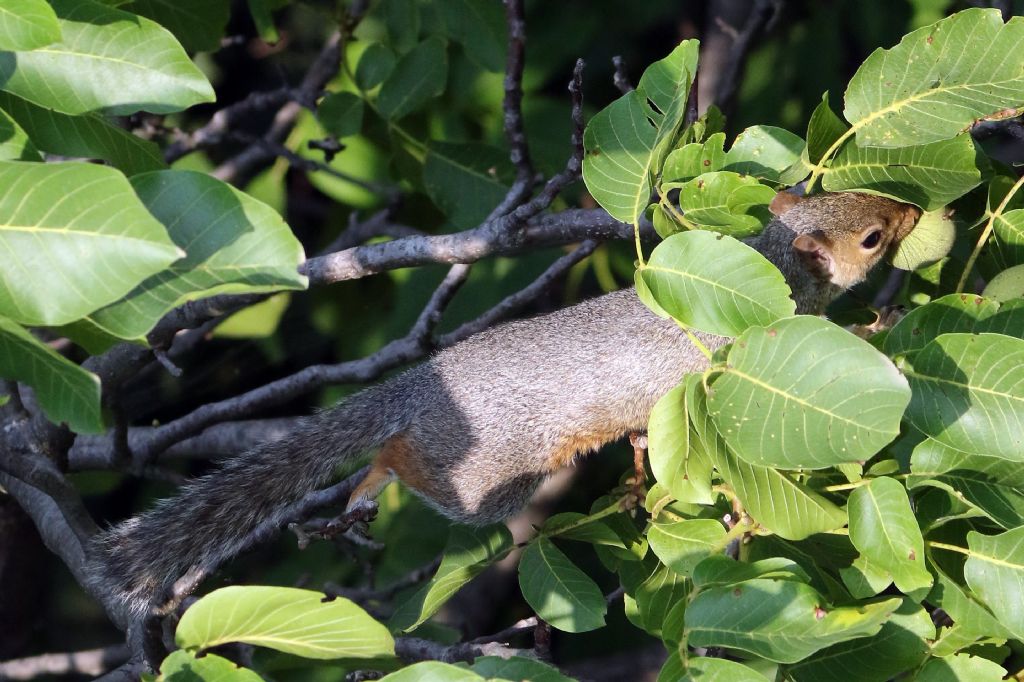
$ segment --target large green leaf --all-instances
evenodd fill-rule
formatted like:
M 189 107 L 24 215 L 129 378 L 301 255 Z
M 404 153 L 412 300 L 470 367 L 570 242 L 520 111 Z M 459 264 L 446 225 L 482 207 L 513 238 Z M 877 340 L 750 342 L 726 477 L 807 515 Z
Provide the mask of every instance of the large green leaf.
M 872 480 L 868 485 L 859 487 L 850 495 L 848 507 L 850 540 L 868 562 L 890 573 L 897 588 L 907 594 L 931 587 L 932 577 L 925 568 L 924 541 L 904 486 L 898 481 L 889 477 L 880 477 Z
M 923 433 L 953 449 L 999 457 L 1015 461 L 1024 461 L 1024 340 L 991 333 L 975 334 L 941 334 L 913 357 L 913 368 L 904 370 L 914 394 L 907 411 L 907 419 Z
M 874 636 L 855 639 L 829 647 L 786 669 L 787 675 L 798 682 L 885 682 L 919 665 L 928 654 L 928 641 L 934 639 L 935 628 L 928 614 L 921 606 L 906 598 L 901 606 Z
M 437 661 L 423 661 L 406 667 L 380 678 L 381 682 L 484 682 L 484 678 L 472 671 L 463 667 Z
M 173 652 L 161 663 L 159 682 L 261 682 L 262 678 L 253 671 L 239 666 L 233 662 L 215 654 L 206 654 L 198 658 L 194 652 L 179 649 Z
M 697 504 L 711 504 L 713 500 L 711 485 L 713 464 L 710 458 L 692 437 L 686 402 L 689 383 L 700 380 L 698 375 L 689 375 L 684 383 L 672 390 L 660 399 L 651 412 L 648 426 L 649 460 L 655 477 L 677 500 Z
M 691 576 L 696 565 L 709 556 L 723 551 L 727 543 L 726 532 L 721 522 L 713 519 L 687 519 L 669 523 L 653 523 L 648 532 L 648 539 L 652 550 L 663 563 L 680 575 Z
M 655 175 L 660 173 L 662 163 L 681 125 L 692 78 L 696 71 L 698 42 L 693 39 L 681 42 L 670 55 L 648 67 L 635 90 L 629 92 L 591 118 L 583 135 L 586 154 L 583 163 L 583 177 L 588 190 L 597 202 L 615 218 L 631 223 L 636 221 L 648 205 Z
M 606 602 L 598 586 L 546 538 L 541 537 L 531 542 L 523 553 L 519 566 L 519 583 L 524 598 L 542 619 L 557 629 L 569 632 L 583 632 L 596 629 L 605 625 Z
M 972 294 L 950 294 L 931 301 L 925 305 L 913 310 L 898 322 L 885 337 L 882 347 L 884 352 L 892 356 L 904 354 L 911 357 L 939 335 L 954 332 L 994 333 L 1024 338 L 1024 301 L 1008 302 L 1001 304 L 997 301 Z
M 948 639 L 971 642 L 982 637 L 990 637 L 1006 639 L 1012 636 L 987 608 L 977 601 L 975 597 L 963 586 L 946 573 L 933 561 L 930 566 L 936 577 L 935 583 L 927 598 L 927 602 L 943 609 L 953 621 L 958 632 L 944 634 L 953 636 Z M 949 641 L 944 642 L 940 640 L 934 645 L 935 655 L 942 655 L 940 651 L 948 646 L 953 652 L 963 647 Z
M 18 381 L 34 388 L 36 398 L 48 418 L 55 423 L 66 422 L 74 432 L 97 433 L 103 430 L 100 403 L 100 382 L 96 376 L 64 358 L 36 339 L 19 325 L 0 315 L 0 377 Z
M 1016 639 L 1024 639 L 1024 525 L 995 536 L 983 535 L 974 531 L 968 532 L 967 539 L 970 552 L 964 568 L 964 575 L 968 584 L 973 591 L 990 609 L 998 621 L 1008 629 Z
M 981 511 L 1004 528 L 1009 529 L 1024 525 L 1024 469 L 1018 463 L 1004 459 L 957 451 L 927 439 L 914 449 L 911 461 L 911 475 L 908 481 L 908 487 L 931 486 L 946 490 L 973 507 Z
M 702 385 L 697 381 L 689 401 L 690 418 L 698 435 L 723 478 L 732 488 L 748 513 L 760 524 L 783 538 L 797 540 L 846 526 L 847 521 L 846 512 L 824 497 L 795 481 L 785 473 L 775 469 L 749 464 L 732 454 L 718 432 L 708 412 L 707 397 Z
M 635 587 L 629 586 L 625 596 L 625 615 L 635 625 L 667 643 L 678 643 L 682 637 L 683 623 L 683 615 L 686 605 L 686 600 L 691 588 L 688 580 L 665 565 L 656 565 L 652 573 Z
M 41 157 L 26 133 L 11 116 L 0 109 L 0 161 L 7 160 L 41 161 Z
M 410 631 L 424 622 L 439 610 L 458 590 L 486 568 L 506 555 L 513 545 L 512 535 L 504 525 L 497 524 L 481 528 L 458 526 L 452 527 L 441 563 L 433 578 L 397 608 L 389 623 L 393 630 Z
M 980 655 L 972 656 L 965 653 L 941 658 L 931 658 L 914 677 L 915 682 L 999 682 L 1004 679 L 1008 671 L 996 663 Z
M 768 678 L 747 666 L 734 661 L 717 658 L 689 656 L 685 665 L 681 661 L 678 650 L 673 650 L 659 674 L 656 682 L 768 682 Z
M 731 347 L 723 373 L 713 381 L 708 408 L 731 451 L 751 464 L 784 468 L 819 468 L 868 459 L 899 434 L 900 418 L 911 397 L 907 383 L 890 361 L 867 342 L 818 317 L 796 315 L 766 327 L 754 327 L 743 333 Z
M 809 583 L 810 579 L 806 573 L 796 562 L 784 557 L 776 557 L 755 561 L 738 561 L 723 554 L 712 554 L 699 562 L 693 570 L 692 577 L 695 586 L 701 588 L 739 583 L 756 578 L 766 578 L 786 580 L 796 580 Z
M 806 149 L 807 157 L 810 163 L 815 164 L 819 163 L 830 148 L 847 130 L 849 126 L 834 112 L 829 104 L 829 93 L 827 92 L 822 95 L 822 100 L 813 111 L 808 123 Z
M 222 293 L 251 293 L 304 288 L 307 280 L 296 269 L 303 259 L 302 248 L 280 216 L 271 208 L 248 195 L 206 174 L 189 171 L 161 171 L 132 177 L 132 186 L 151 213 L 166 226 L 171 238 L 188 255 L 168 268 L 144 280 L 118 302 L 96 311 L 88 317 L 92 322 L 113 335 L 128 339 L 141 337 L 169 310 L 187 301 Z
M 689 646 L 721 646 L 739 649 L 776 662 L 793 663 L 833 644 L 876 634 L 884 623 L 900 605 L 901 600 L 895 599 L 854 607 L 829 608 L 819 593 L 807 584 L 789 580 L 754 579 L 737 585 L 711 588 L 700 592 L 686 610 L 685 621 Z
M 794 313 L 795 304 L 790 297 L 790 290 L 781 273 L 760 253 L 733 238 L 703 231 L 692 231 L 671 236 L 655 248 L 646 266 L 641 269 L 640 274 L 657 304 L 681 323 L 696 329 L 725 336 L 736 336 L 752 325 L 767 325 Z
M 842 147 L 822 176 L 822 185 L 826 191 L 858 190 L 874 193 L 917 205 L 926 210 L 937 210 L 963 195 L 981 183 L 982 175 L 975 160 L 978 155 L 970 134 L 963 134 L 947 140 L 916 146 L 902 146 L 898 148 L 861 147 L 852 139 Z
M 46 152 L 62 156 L 88 158 L 105 160 L 128 175 L 165 168 L 165 164 L 159 149 L 153 142 L 139 138 L 98 114 L 87 114 L 72 116 L 41 107 L 8 93 L 0 92 L 0 108 L 6 111 L 27 133 L 36 147 Z
M 443 92 L 447 81 L 448 65 L 445 42 L 439 38 L 433 37 L 422 42 L 399 59 L 390 74 L 383 82 L 377 101 L 378 110 L 386 119 L 399 119 L 418 109 L 428 101 Z
M 1004 110 L 1019 107 L 1024 101 L 1024 19 L 1015 16 L 1004 26 L 999 10 L 993 9 L 969 9 L 907 34 L 894 48 L 875 50 L 861 66 L 849 83 L 845 97 L 845 117 L 853 126 L 861 146 L 896 147 L 928 143 L 953 137 L 980 119 L 1000 114 Z
M 174 640 L 180 647 L 191 650 L 206 649 L 233 642 L 240 642 L 316 659 L 389 657 L 394 655 L 394 642 L 388 630 L 357 605 L 343 597 L 326 601 L 322 592 L 283 587 L 261 586 L 231 586 L 216 590 L 202 598 L 188 609 L 179 621 Z
M 364 111 L 364 103 L 361 97 L 351 92 L 328 92 L 317 106 L 317 118 L 326 130 L 336 137 L 340 138 L 357 134 L 361 131 Z
M 10 266 L 0 269 L 0 313 L 26 325 L 60 325 L 77 319 L 101 306 L 121 298 L 141 280 L 160 271 L 183 254 L 171 241 L 164 227 L 148 213 L 122 174 L 111 168 L 83 163 L 40 164 L 19 162 L 0 162 L 0 258 Z
M 470 667 L 472 671 L 484 677 L 490 681 L 499 680 L 506 680 L 510 682 L 521 682 L 525 680 L 532 682 L 574 682 L 571 678 L 564 675 L 552 666 L 535 659 L 516 656 L 505 658 L 498 656 L 484 656 L 475 659 Z
M 988 251 L 998 268 L 1003 269 L 1024 264 L 1024 209 L 1014 209 L 996 216 L 993 222 L 994 238 L 989 242 Z
M 60 40 L 61 36 L 60 28 L 55 13 L 45 0 L 5 0 L 0 7 L 0 50 L 32 50 Z
M 194 104 L 215 100 L 209 83 L 169 32 L 151 20 L 88 0 L 51 0 L 58 17 L 62 34 L 62 41 L 32 51 L 0 54 L 0 88 L 42 106 L 69 114 L 78 114 L 101 111 L 111 114 L 130 114 L 141 110 L 157 113 L 177 112 Z
M 120 8 L 153 20 L 172 32 L 187 51 L 212 51 L 219 48 L 230 14 L 231 0 L 132 0 Z
M 511 183 L 512 173 L 506 154 L 496 147 L 478 143 L 452 143 L 431 141 L 429 145 L 423 169 L 423 184 L 428 195 L 457 228 L 466 229 L 479 225 L 504 198 Z

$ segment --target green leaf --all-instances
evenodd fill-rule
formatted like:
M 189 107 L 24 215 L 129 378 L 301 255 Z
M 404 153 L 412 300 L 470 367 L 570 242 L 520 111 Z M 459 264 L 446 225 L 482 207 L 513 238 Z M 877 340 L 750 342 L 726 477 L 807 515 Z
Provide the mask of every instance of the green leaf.
M 739 134 L 725 157 L 724 170 L 730 171 L 788 185 L 794 184 L 807 175 L 808 169 L 800 162 L 805 146 L 804 140 L 787 130 L 772 126 L 757 125 L 748 128 Z
M 939 335 L 954 332 L 973 332 L 980 321 L 990 317 L 999 310 L 999 305 L 994 301 L 972 294 L 950 294 L 934 300 L 911 311 L 894 326 L 885 337 L 882 347 L 885 353 L 891 356 L 900 355 L 914 355 Z M 1024 311 L 1022 311 L 1022 330 L 1024 330 Z
M 394 53 L 381 43 L 373 43 L 363 52 L 356 67 L 355 80 L 358 86 L 364 90 L 370 90 L 384 81 L 391 73 L 395 67 L 397 59 Z
M 901 269 L 912 271 L 932 265 L 947 256 L 952 248 L 956 238 L 956 228 L 950 211 L 945 208 L 923 213 L 911 233 L 901 240 L 890 259 L 894 266 Z
M 700 561 L 693 570 L 692 577 L 695 586 L 701 588 L 738 583 L 757 578 L 767 578 L 781 580 L 796 580 L 802 582 L 810 582 L 810 578 L 797 563 L 787 558 L 777 557 L 749 562 L 737 561 L 723 554 L 713 554 Z
M 56 423 L 67 422 L 72 431 L 79 433 L 98 433 L 103 431 L 100 403 L 100 382 L 96 376 L 66 359 L 39 341 L 16 323 L 0 315 L 0 377 L 25 383 L 33 388 L 37 399 L 48 419 Z
M 420 35 L 421 21 L 419 3 L 415 0 L 382 0 L 379 7 L 390 44 L 398 51 L 404 53 L 416 45 Z
M 453 40 L 462 44 L 471 59 L 485 69 L 494 72 L 504 71 L 507 38 L 505 16 L 500 5 L 489 0 L 443 0 L 437 4 L 438 12 L 444 24 L 447 35 Z
M 788 667 L 785 672 L 797 682 L 846 682 L 853 679 L 859 682 L 886 682 L 918 666 L 928 654 L 928 641 L 935 638 L 935 627 L 926 611 L 910 599 L 905 599 L 900 607 L 875 635 L 841 643 L 820 651 L 805 660 Z
M 1024 639 L 1024 525 L 997 535 L 987 536 L 971 530 L 966 536 L 970 552 L 964 568 L 964 576 L 971 589 L 990 609 L 998 621 L 1010 631 L 1016 639 Z
M 5 0 L 0 7 L 0 50 L 32 50 L 61 40 L 60 27 L 54 12 L 45 0 Z
M 9 114 L 0 109 L 0 161 L 9 160 L 40 161 L 41 157 L 26 133 Z
M 678 652 L 674 651 L 658 676 L 657 682 L 767 682 L 767 678 L 763 675 L 740 663 L 725 659 L 690 656 L 684 668 L 680 661 L 676 670 L 668 669 L 674 658 L 678 656 Z
M 750 247 L 732 238 L 702 231 L 694 231 L 671 236 L 655 248 L 641 276 L 659 306 L 685 325 L 704 331 L 725 336 L 735 336 L 752 325 L 767 325 L 794 313 L 795 306 L 783 276 L 765 257 Z
M 314 659 L 353 658 L 370 658 L 394 656 L 394 642 L 388 630 L 351 601 L 340 597 L 326 602 L 323 593 L 295 588 L 264 586 L 232 586 L 218 589 L 203 597 L 189 608 L 178 623 L 174 641 L 184 649 L 206 649 L 232 642 L 240 642 Z
M 548 537 L 556 536 L 561 539 L 580 541 L 598 545 L 628 549 L 626 541 L 619 535 L 611 525 L 605 523 L 603 519 L 589 520 L 583 524 L 578 522 L 587 519 L 586 515 L 576 512 L 564 512 L 552 516 L 545 520 L 540 531 Z
M 491 681 L 496 680 L 507 680 L 511 682 L 521 682 L 525 680 L 532 682 L 575 682 L 570 678 L 564 675 L 552 666 L 537 660 L 516 656 L 505 658 L 497 656 L 483 656 L 475 659 L 470 667 L 472 671 Z
M 929 438 L 914 448 L 911 461 L 911 475 L 908 480 L 908 487 L 933 486 L 949 492 L 986 515 L 1004 528 L 1009 529 L 1024 525 L 1024 469 L 1017 463 L 1004 459 L 957 451 L 946 447 Z
M 918 429 L 938 442 L 954 449 L 999 457 L 1015 461 L 1024 461 L 1024 340 L 989 333 L 977 334 L 942 334 L 913 357 L 913 368 L 904 370 L 913 392 L 906 418 Z
M 888 477 L 880 477 L 872 480 L 868 485 L 857 488 L 850 494 L 848 508 L 850 538 L 853 544 L 870 563 L 891 573 L 896 587 L 906 594 L 929 588 L 932 582 L 931 576 L 925 567 L 923 538 L 904 486 L 896 480 Z
M 519 583 L 524 598 L 542 619 L 557 629 L 568 632 L 584 632 L 604 626 L 607 604 L 597 584 L 571 562 L 550 540 L 542 537 L 530 543 L 523 553 L 519 566 Z
M 811 587 L 801 582 L 755 579 L 733 586 L 712 588 L 701 591 L 688 607 L 685 618 L 689 646 L 721 646 L 739 649 L 776 662 L 793 663 L 836 643 L 876 634 L 901 603 L 899 599 L 891 599 L 858 607 L 828 608 L 820 594 Z
M 696 504 L 711 504 L 713 500 L 711 485 L 713 464 L 710 458 L 695 442 L 691 443 L 691 430 L 686 403 L 689 382 L 700 380 L 698 375 L 689 375 L 684 383 L 673 389 L 657 402 L 650 415 L 648 427 L 649 459 L 655 478 L 678 500 Z
M 1024 71 L 1018 57 L 1024 49 L 1024 19 L 1014 17 L 1004 26 L 999 10 L 969 9 L 907 34 L 894 48 L 875 50 L 861 66 L 849 83 L 845 97 L 845 118 L 856 128 L 858 142 L 865 147 L 896 147 L 928 143 L 953 137 L 980 119 L 999 115 L 1004 109 L 1018 107 L 1024 100 Z
M 692 78 L 696 71 L 698 41 L 688 40 L 680 43 L 669 56 L 651 65 L 644 73 L 636 89 L 624 95 L 593 117 L 587 125 L 584 136 L 586 155 L 583 161 L 583 177 L 588 190 L 597 202 L 614 217 L 625 222 L 633 223 L 641 216 L 649 202 L 654 176 L 658 173 L 682 122 Z
M 962 134 L 951 139 L 918 146 L 902 146 L 898 148 L 863 147 L 851 140 L 845 143 L 822 176 L 822 187 L 831 192 L 850 190 L 864 191 L 915 204 L 926 210 L 939 210 L 980 184 L 983 178 L 975 160 L 978 154 L 970 134 Z
M 839 572 L 843 583 L 855 599 L 866 599 L 879 594 L 894 582 L 892 573 L 870 562 L 862 555 L 855 560 L 849 567 L 840 568 Z
M 351 92 L 329 92 L 320 102 L 317 107 L 317 117 L 324 128 L 333 135 L 340 138 L 358 134 L 362 126 L 364 105 L 362 98 Z
M 389 623 L 394 631 L 411 631 L 431 617 L 464 585 L 489 566 L 504 557 L 513 545 L 512 535 L 504 525 L 498 524 L 479 528 L 460 526 L 452 526 L 442 561 L 434 577 L 405 602 L 397 608 Z
M 265 41 L 272 44 L 279 42 L 279 35 L 274 22 L 273 11 L 277 9 L 288 2 L 288 0 L 247 0 L 248 8 L 260 38 Z
M 980 656 L 971 656 L 967 654 L 958 654 L 948 657 L 930 659 L 917 674 L 914 678 L 915 682 L 998 682 L 1004 679 L 1008 671 L 998 664 Z
M 662 175 L 663 182 L 683 182 L 691 180 L 705 173 L 722 170 L 726 164 L 726 155 L 724 151 L 725 133 L 715 133 L 702 143 L 689 143 L 672 151 L 665 159 Z
M 189 51 L 213 51 L 219 49 L 230 14 L 230 0 L 133 0 L 120 8 L 153 20 L 172 32 L 184 48 Z
M 1003 269 L 1024 264 L 1024 209 L 1016 209 L 1007 211 L 996 216 L 993 222 L 993 236 L 988 245 L 988 251 L 999 269 Z
M 489 214 L 506 196 L 511 180 L 512 173 L 506 154 L 498 148 L 479 143 L 455 143 L 430 141 L 423 169 L 423 183 L 428 196 L 446 215 L 454 226 L 463 229 L 475 227 L 485 220 Z
M 472 671 L 462 667 L 436 661 L 424 661 L 404 668 L 380 678 L 380 682 L 484 682 L 484 678 Z
M 627 609 L 626 616 L 638 627 L 666 642 L 678 643 L 682 637 L 683 621 L 686 605 L 686 599 L 690 591 L 690 584 L 686 579 L 666 566 L 658 565 L 650 575 L 633 589 L 627 591 L 627 597 L 635 607 L 632 613 Z
M 1021 298 L 1024 294 L 1024 265 L 1018 265 L 1003 271 L 990 280 L 983 291 L 984 295 L 997 301 L 1003 302 Z
M 692 574 L 696 565 L 709 556 L 723 551 L 727 543 L 726 531 L 721 522 L 711 519 L 694 519 L 667 523 L 653 523 L 647 534 L 651 549 L 662 562 L 678 574 L 688 577 Z
M 928 602 L 942 608 L 953 620 L 960 632 L 960 639 L 976 639 L 982 637 L 1010 638 L 1010 634 L 996 619 L 991 612 L 978 602 L 959 584 L 937 566 L 935 562 L 930 562 L 930 567 L 937 577 L 934 586 L 927 598 Z
M 730 485 L 748 513 L 759 523 L 781 537 L 792 540 L 800 540 L 814 534 L 844 527 L 847 522 L 846 513 L 827 499 L 798 483 L 781 471 L 749 464 L 731 453 L 718 434 L 708 413 L 707 398 L 702 386 L 698 383 L 690 400 L 691 421 L 708 450 L 724 480 Z
M 166 168 L 163 158 L 156 144 L 140 138 L 117 126 L 99 114 L 87 114 L 71 116 L 38 106 L 8 93 L 0 92 L 0 105 L 27 133 L 36 147 L 45 152 L 62 156 L 77 157 L 105 160 L 128 175 Z
M 180 649 L 173 652 L 165 658 L 160 667 L 160 682 L 261 682 L 262 678 L 251 670 L 238 666 L 229 660 L 214 654 L 206 654 L 200 658 L 193 652 Z
M 731 347 L 723 373 L 713 381 L 708 406 L 720 432 L 734 453 L 751 464 L 785 468 L 823 468 L 845 462 L 867 460 L 900 433 L 900 418 L 911 397 L 906 381 L 888 359 L 867 343 L 824 319 L 808 316 L 797 316 L 781 320 L 769 327 L 754 327 L 743 333 Z
M 751 177 L 745 177 L 729 171 L 717 171 L 704 174 L 679 186 L 679 204 L 687 221 L 702 227 L 707 227 L 731 236 L 742 237 L 758 233 L 771 218 L 768 207 L 776 192 Z
M 38 164 L 21 162 L 0 162 L 0 258 L 18 267 L 0 269 L 0 313 L 26 325 L 57 325 L 71 322 L 105 304 L 120 299 L 141 280 L 165 268 L 182 254 L 169 238 L 164 227 L 147 212 L 124 177 L 114 169 L 85 163 Z
M 63 35 L 61 42 L 28 52 L 0 53 L 0 88 L 39 105 L 68 114 L 79 114 L 98 111 L 118 115 L 127 115 L 142 110 L 154 113 L 167 113 L 182 110 L 194 104 L 213 101 L 214 93 L 208 81 L 169 32 L 150 20 L 88 0 L 52 0 Z
M 306 279 L 296 269 L 303 259 L 302 248 L 280 216 L 271 208 L 229 185 L 203 173 L 171 170 L 138 175 L 131 178 L 135 191 L 152 214 L 166 226 L 172 239 L 188 255 L 168 268 L 143 281 L 121 300 L 91 314 L 90 321 L 112 334 L 129 339 L 141 337 L 168 311 L 187 301 L 224 293 L 253 293 L 306 288 Z
M 447 80 L 448 65 L 445 42 L 439 38 L 433 37 L 422 42 L 399 59 L 391 73 L 383 82 L 377 101 L 377 105 L 381 115 L 390 120 L 397 120 L 418 109 L 431 99 L 441 94 L 444 90 Z
M 848 127 L 831 108 L 829 104 L 829 93 L 827 92 L 822 95 L 822 100 L 813 111 L 808 124 L 806 149 L 807 157 L 810 163 L 815 164 L 819 163 L 829 149 L 846 131 Z

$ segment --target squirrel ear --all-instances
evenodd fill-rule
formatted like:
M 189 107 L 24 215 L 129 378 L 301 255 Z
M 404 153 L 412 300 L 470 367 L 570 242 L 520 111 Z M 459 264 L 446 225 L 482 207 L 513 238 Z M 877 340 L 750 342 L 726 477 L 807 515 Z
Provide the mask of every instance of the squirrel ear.
M 900 241 L 910 233 L 916 225 L 922 214 L 921 209 L 916 206 L 907 204 L 904 208 L 902 216 L 898 217 L 896 221 L 896 241 Z
M 776 217 L 780 217 L 791 208 L 802 201 L 803 197 L 787 191 L 779 191 L 773 198 L 770 203 L 769 208 L 770 212 Z
M 792 246 L 808 271 L 813 275 L 821 280 L 830 281 L 834 272 L 834 262 L 831 249 L 825 241 L 808 234 L 800 234 L 792 241 Z

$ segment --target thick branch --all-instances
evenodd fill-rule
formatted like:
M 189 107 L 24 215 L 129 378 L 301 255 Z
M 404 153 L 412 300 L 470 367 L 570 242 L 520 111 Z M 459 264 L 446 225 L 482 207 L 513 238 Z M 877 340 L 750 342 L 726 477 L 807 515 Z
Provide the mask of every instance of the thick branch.
M 67 675 L 71 674 L 97 676 L 102 674 L 123 663 L 129 657 L 129 648 L 123 644 L 83 651 L 64 653 L 53 653 L 11 660 L 0 663 L 0 680 L 28 680 L 46 675 Z

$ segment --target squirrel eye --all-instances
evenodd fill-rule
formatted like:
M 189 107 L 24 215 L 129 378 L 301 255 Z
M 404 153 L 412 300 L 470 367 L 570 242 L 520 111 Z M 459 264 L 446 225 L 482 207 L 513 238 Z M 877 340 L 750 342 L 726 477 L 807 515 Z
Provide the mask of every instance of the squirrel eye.
M 875 230 L 868 235 L 862 242 L 862 248 L 867 249 L 871 249 L 875 247 L 879 244 L 881 238 L 882 232 L 881 230 Z

